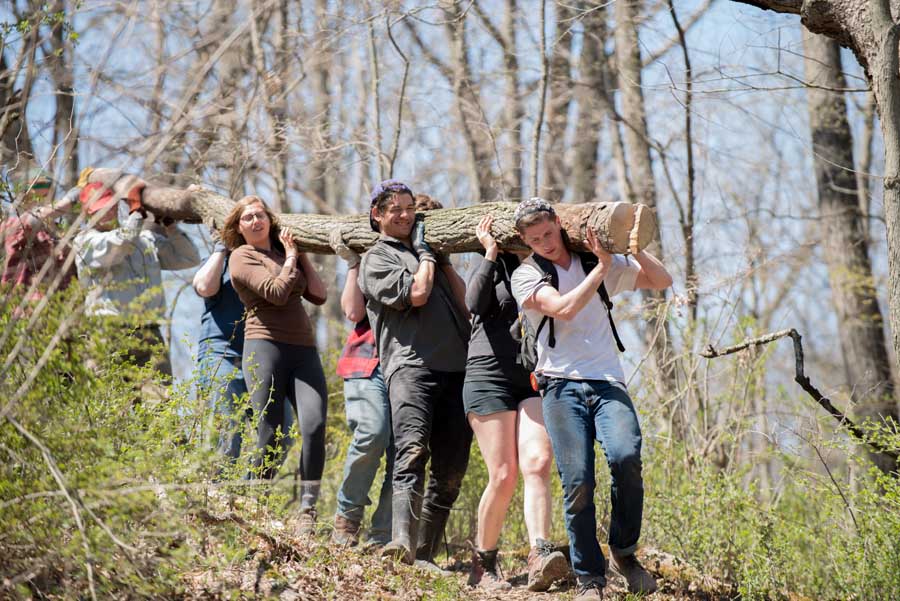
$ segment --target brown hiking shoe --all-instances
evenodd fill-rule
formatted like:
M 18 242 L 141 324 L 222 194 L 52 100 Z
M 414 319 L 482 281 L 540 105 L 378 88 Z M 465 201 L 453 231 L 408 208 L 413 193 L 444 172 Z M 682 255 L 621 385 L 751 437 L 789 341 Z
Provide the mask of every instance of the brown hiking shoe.
M 334 525 L 331 538 L 332 542 L 340 546 L 351 547 L 356 546 L 359 541 L 359 537 L 360 523 L 352 521 L 340 514 L 336 514 L 334 520 Z
M 656 581 L 643 567 L 638 561 L 634 554 L 619 556 L 610 552 L 611 558 L 610 565 L 614 570 L 626 579 L 629 592 L 636 593 L 650 594 L 657 590 L 657 585 Z
M 588 582 L 579 582 L 576 587 L 576 592 L 573 598 L 573 601 L 602 601 L 603 595 L 603 588 L 597 581 L 592 581 Z
M 498 572 L 497 561 L 498 549 L 484 551 L 473 549 L 472 564 L 468 582 L 469 586 L 476 587 L 488 590 L 508 590 L 512 588 L 511 584 L 503 579 Z
M 543 592 L 548 590 L 554 582 L 563 578 L 568 574 L 569 570 L 568 564 L 563 553 L 557 551 L 551 542 L 538 538 L 534 547 L 530 550 L 527 561 L 528 571 L 528 591 Z

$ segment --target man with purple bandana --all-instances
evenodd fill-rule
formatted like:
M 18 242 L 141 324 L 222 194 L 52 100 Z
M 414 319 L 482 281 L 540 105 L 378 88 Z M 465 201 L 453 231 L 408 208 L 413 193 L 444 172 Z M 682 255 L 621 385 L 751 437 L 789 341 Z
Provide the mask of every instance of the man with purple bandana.
M 459 490 L 467 467 L 472 436 L 463 411 L 462 390 L 470 326 L 464 298 L 466 286 L 446 256 L 434 252 L 425 241 L 424 221 L 417 219 L 414 196 L 408 186 L 394 179 L 377 185 L 371 196 L 370 224 L 382 236 L 363 258 L 358 279 L 377 344 L 378 352 L 389 395 L 396 452 L 394 464 L 391 543 L 384 548 L 383 554 L 411 564 L 417 556 L 430 564 Z M 430 457 L 428 488 L 425 492 L 426 468 Z

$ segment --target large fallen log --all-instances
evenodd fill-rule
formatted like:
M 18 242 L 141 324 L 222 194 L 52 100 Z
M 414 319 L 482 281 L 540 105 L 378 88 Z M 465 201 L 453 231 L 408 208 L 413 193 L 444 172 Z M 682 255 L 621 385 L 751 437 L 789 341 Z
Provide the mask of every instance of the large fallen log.
M 583 204 L 556 204 L 555 208 L 572 243 L 583 248 L 588 227 L 597 230 L 608 251 L 617 253 L 636 252 L 651 243 L 655 225 L 655 217 L 648 207 L 624 203 L 587 203 Z M 489 213 L 493 215 L 493 232 L 501 247 L 508 250 L 525 248 L 514 227 L 513 216 L 516 202 L 495 202 L 474 205 L 463 208 L 433 210 L 424 212 L 426 227 L 426 241 L 437 251 L 448 253 L 472 252 L 482 248 L 475 235 L 475 228 L 482 216 Z M 279 219 L 294 235 L 299 247 L 303 251 L 325 254 L 333 253 L 328 241 L 333 228 L 341 228 L 347 245 L 358 252 L 364 251 L 377 241 L 377 234 L 371 230 L 367 215 L 280 214 Z M 219 228 L 234 204 L 232 200 L 208 190 L 194 187 L 184 191 L 151 186 L 144 191 L 143 200 L 145 207 L 155 214 L 193 223 L 203 222 L 211 227 Z

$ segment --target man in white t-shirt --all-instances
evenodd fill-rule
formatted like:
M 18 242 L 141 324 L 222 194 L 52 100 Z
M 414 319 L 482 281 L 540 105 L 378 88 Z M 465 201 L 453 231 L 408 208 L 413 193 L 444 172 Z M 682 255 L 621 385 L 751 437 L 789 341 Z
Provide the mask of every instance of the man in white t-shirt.
M 601 247 L 593 230 L 588 232 L 587 241 L 592 253 L 579 253 L 569 248 L 557 214 L 548 202 L 537 197 L 519 203 L 515 213 L 516 229 L 533 253 L 512 275 L 512 292 L 535 330 L 538 361 L 534 372 L 543 396 L 543 416 L 551 440 L 564 491 L 565 522 L 570 542 L 572 563 L 578 582 L 577 600 L 600 600 L 605 583 L 606 562 L 598 542 L 594 498 L 595 438 L 603 447 L 611 473 L 612 512 L 608 537 L 613 567 L 627 579 L 630 592 L 650 593 L 656 590 L 656 582 L 634 557 L 641 529 L 643 494 L 640 453 L 642 440 L 637 415 L 626 389 L 616 347 L 622 348 L 604 299 L 624 291 L 640 289 L 664 289 L 672 285 L 672 278 L 658 260 L 644 251 L 630 257 L 611 255 Z

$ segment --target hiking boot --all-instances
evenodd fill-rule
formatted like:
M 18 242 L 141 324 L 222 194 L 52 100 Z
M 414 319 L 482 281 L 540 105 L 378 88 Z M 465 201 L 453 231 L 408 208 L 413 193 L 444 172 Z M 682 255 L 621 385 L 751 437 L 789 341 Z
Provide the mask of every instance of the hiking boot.
M 547 591 L 554 582 L 567 576 L 569 569 L 565 556 L 561 552 L 556 550 L 551 542 L 538 538 L 534 547 L 530 550 L 527 561 L 528 571 L 528 582 L 527 587 L 529 591 L 540 592 Z
M 346 547 L 352 547 L 357 545 L 359 541 L 359 537 L 360 523 L 349 519 L 340 514 L 336 514 L 331 539 L 334 544 Z
M 636 593 L 650 594 L 657 590 L 657 585 L 656 581 L 643 567 L 638 561 L 634 553 L 621 556 L 611 553 L 611 560 L 610 564 L 614 571 L 615 571 L 626 579 L 629 592 Z
M 296 533 L 298 536 L 305 537 L 310 537 L 316 535 L 316 522 L 317 516 L 315 508 L 303 508 L 297 520 Z
M 508 590 L 512 588 L 511 584 L 503 579 L 498 572 L 497 561 L 498 549 L 485 551 L 473 549 L 472 565 L 468 581 L 469 586 L 476 587 L 488 590 Z
M 587 582 L 579 582 L 576 587 L 576 592 L 573 598 L 573 601 L 602 601 L 603 595 L 603 588 L 599 582 L 593 581 Z

